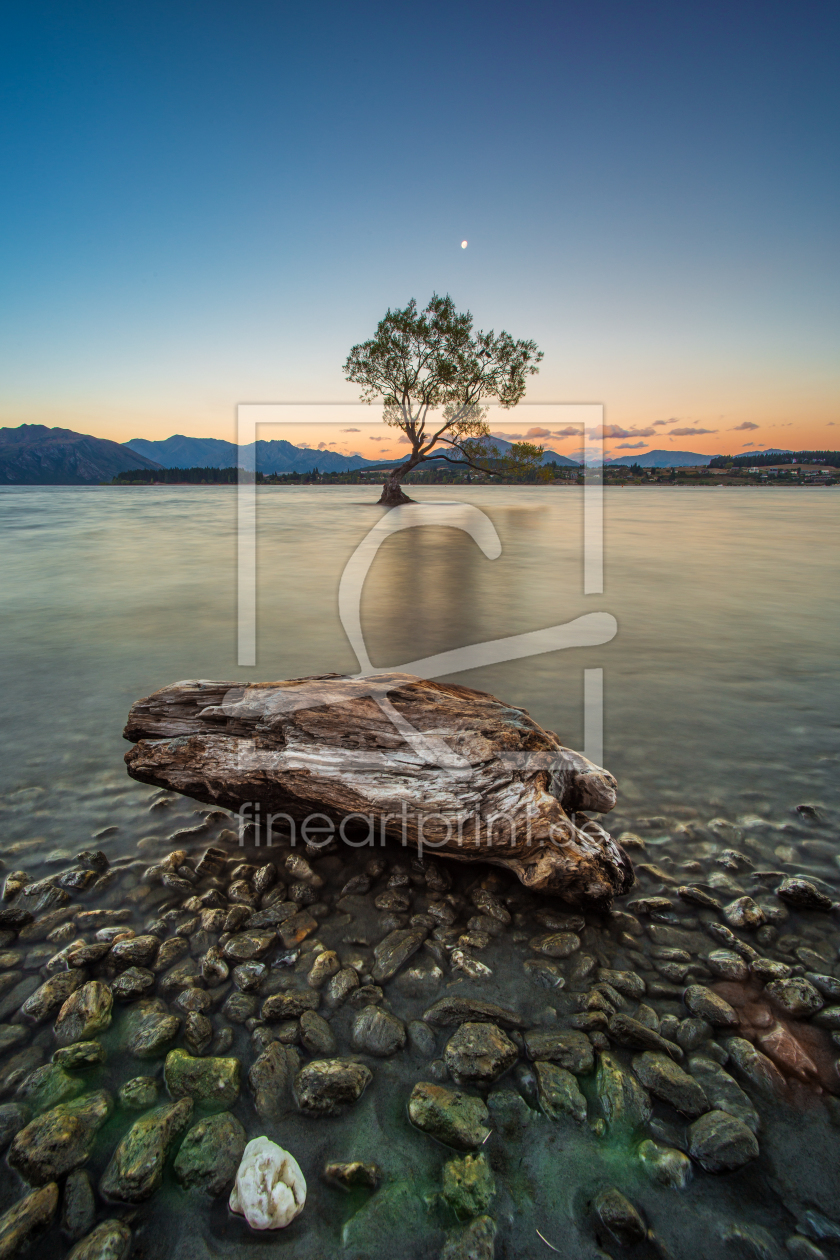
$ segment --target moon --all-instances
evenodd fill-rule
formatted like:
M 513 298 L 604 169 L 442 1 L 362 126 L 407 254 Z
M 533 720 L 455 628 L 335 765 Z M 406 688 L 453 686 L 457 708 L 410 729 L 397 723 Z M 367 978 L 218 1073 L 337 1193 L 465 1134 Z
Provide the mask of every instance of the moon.
M 466 249 L 469 243 L 465 240 L 464 239 L 461 243 L 461 247 L 462 249 Z

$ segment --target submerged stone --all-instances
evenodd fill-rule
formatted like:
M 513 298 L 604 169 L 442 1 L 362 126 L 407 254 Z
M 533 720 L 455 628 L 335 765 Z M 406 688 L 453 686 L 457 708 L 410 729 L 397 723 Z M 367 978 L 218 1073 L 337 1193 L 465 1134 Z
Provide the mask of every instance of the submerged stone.
M 150 1108 L 156 1104 L 158 1091 L 157 1080 L 150 1076 L 138 1076 L 127 1081 L 118 1091 L 118 1101 L 125 1109 L 142 1111 Z
M 583 1123 L 587 1116 L 587 1107 L 586 1100 L 580 1090 L 575 1077 L 570 1071 L 553 1063 L 538 1061 L 533 1064 L 540 1107 L 549 1119 L 556 1121 L 567 1115 L 579 1123 Z
M 592 1070 L 594 1063 L 594 1057 L 592 1043 L 584 1033 L 576 1030 L 560 1030 L 552 1033 L 539 1029 L 527 1031 L 524 1035 L 525 1050 L 530 1060 L 551 1061 L 577 1074 L 585 1074 Z
M 356 1103 L 373 1077 L 372 1073 L 365 1065 L 349 1059 L 336 1058 L 328 1060 L 315 1060 L 306 1065 L 295 1077 L 293 1087 L 298 1108 L 305 1113 L 315 1115 L 336 1115 L 346 1106 Z
M 249 1073 L 249 1083 L 254 1094 L 254 1101 L 257 1112 L 263 1120 L 278 1123 L 292 1108 L 292 1084 L 297 1073 L 300 1069 L 300 1056 L 296 1050 L 279 1042 L 271 1042 L 254 1062 Z
M 664 1186 L 683 1190 L 690 1179 L 692 1166 L 689 1158 L 680 1150 L 662 1145 L 648 1138 L 638 1147 L 638 1155 L 643 1168 L 652 1181 Z
M 131 967 L 121 973 L 112 983 L 111 992 L 114 999 L 121 1001 L 132 1001 L 141 997 L 155 986 L 155 977 L 153 973 L 145 968 Z
M 59 1046 L 64 1047 L 76 1042 L 89 1040 L 110 1025 L 113 1000 L 108 984 L 95 980 L 84 984 L 68 997 L 61 1007 L 56 1022 L 54 1031 Z
M 93 1225 L 96 1213 L 94 1196 L 88 1173 L 82 1169 L 76 1169 L 69 1174 L 65 1183 L 61 1216 L 61 1231 L 71 1241 L 77 1241 L 87 1234 Z
M 453 995 L 443 997 L 426 1010 L 423 1016 L 424 1021 L 436 1028 L 450 1027 L 469 1022 L 488 1022 L 507 1030 L 527 1028 L 527 1022 L 517 1012 L 481 999 Z
M 238 1097 L 240 1087 L 241 1067 L 239 1060 L 231 1057 L 216 1057 L 196 1058 L 177 1048 L 167 1055 L 164 1067 L 164 1081 L 173 1099 L 190 1098 L 199 1105 L 217 1110 L 226 1110 Z
M 646 1052 L 633 1057 L 633 1070 L 640 1081 L 653 1095 L 667 1102 L 678 1111 L 690 1118 L 695 1118 L 710 1109 L 709 1103 L 700 1084 L 667 1056 L 659 1053 Z
M 8 1161 L 29 1184 L 40 1185 L 59 1178 L 86 1162 L 92 1150 L 97 1131 L 106 1120 L 112 1109 L 112 1098 L 103 1091 L 68 1103 L 63 1103 L 49 1110 L 18 1132 L 9 1150 Z
M 366 1202 L 344 1225 L 341 1236 L 341 1260 L 367 1260 L 374 1255 L 401 1256 L 405 1254 L 406 1244 L 410 1238 L 414 1254 L 420 1254 L 417 1243 L 424 1239 L 424 1225 L 427 1214 L 425 1206 L 412 1187 L 410 1177 L 383 1188 L 367 1198 Z M 433 1254 L 430 1249 L 421 1254 Z
M 171 1147 L 189 1123 L 193 1109 L 192 1098 L 183 1098 L 177 1102 L 159 1107 L 137 1120 L 118 1145 L 100 1181 L 100 1192 L 105 1199 L 133 1203 L 141 1202 L 151 1197 L 161 1183 L 165 1163 Z
M 440 1256 L 439 1260 L 493 1260 L 495 1252 L 496 1222 L 487 1214 L 474 1219 L 469 1225 L 458 1231 L 450 1231 Z
M 374 949 L 375 962 L 371 973 L 375 982 L 380 984 L 394 976 L 409 958 L 419 950 L 428 934 L 428 928 L 414 928 L 402 930 L 398 929 L 390 933 Z
M 31 1115 L 30 1109 L 19 1103 L 7 1103 L 0 1106 L 0 1149 L 4 1149 L 16 1134 L 29 1122 Z
M 685 990 L 684 999 L 685 1005 L 692 1014 L 707 1021 L 711 1025 L 718 1027 L 736 1027 L 739 1021 L 736 1011 L 722 998 L 712 990 L 703 985 L 692 985 Z
M 661 1052 L 675 1059 L 682 1059 L 683 1055 L 682 1048 L 663 1037 L 660 1033 L 644 1024 L 639 1020 L 620 1013 L 610 1017 L 608 1026 L 610 1039 L 619 1044 L 630 1048 Z
M 487 1212 L 496 1193 L 494 1176 L 483 1152 L 476 1155 L 467 1154 L 464 1158 L 454 1158 L 447 1161 L 443 1171 L 443 1198 L 459 1217 L 475 1217 Z
M 759 1155 L 758 1143 L 753 1133 L 741 1120 L 723 1111 L 709 1111 L 690 1126 L 690 1140 L 689 1151 L 693 1159 L 707 1171 L 712 1173 L 730 1171 L 741 1167 Z
M 512 1066 L 518 1056 L 517 1047 L 498 1026 L 492 1023 L 476 1023 L 464 1022 L 447 1042 L 443 1057 L 452 1078 L 457 1084 L 481 1083 L 494 1081 Z
M 634 1246 L 646 1238 L 646 1227 L 639 1213 L 630 1201 L 613 1186 L 600 1192 L 592 1204 L 602 1224 L 622 1246 Z
M 252 1229 L 260 1230 L 284 1228 L 304 1209 L 307 1189 L 305 1180 L 297 1162 L 292 1155 L 264 1136 L 250 1141 L 244 1150 L 228 1205 L 234 1213 L 244 1215 Z
M 692 1075 L 702 1087 L 711 1109 L 723 1111 L 735 1116 L 749 1127 L 755 1134 L 759 1130 L 759 1116 L 750 1099 L 724 1068 L 714 1061 L 702 1055 L 693 1055 L 688 1063 Z
M 788 979 L 779 979 L 767 984 L 765 992 L 778 1007 L 793 1018 L 806 1018 L 821 1010 L 825 1004 L 824 999 L 816 987 L 803 977 L 795 977 Z
M 764 1054 L 744 1038 L 730 1037 L 723 1044 L 737 1070 L 761 1093 L 766 1097 L 773 1097 L 784 1093 L 786 1086 L 785 1079 L 771 1060 Z
M 652 1111 L 650 1100 L 646 1092 L 635 1078 L 625 1071 L 615 1056 L 607 1052 L 600 1052 L 598 1059 L 598 1067 L 596 1077 L 596 1089 L 607 1123 L 614 1128 L 641 1128 L 649 1119 Z
M 428 1082 L 420 1082 L 414 1086 L 409 1101 L 408 1109 L 411 1122 L 419 1129 L 447 1145 L 460 1150 L 469 1150 L 479 1146 L 485 1141 L 491 1130 L 486 1126 L 490 1116 L 487 1107 L 481 1098 Z
M 18 1088 L 17 1097 L 31 1109 L 33 1113 L 38 1113 L 77 1096 L 84 1091 L 84 1082 L 78 1078 L 70 1076 L 61 1065 L 47 1064 L 30 1073 Z
M 351 1042 L 354 1049 L 379 1057 L 387 1057 L 402 1049 L 406 1040 L 406 1026 L 395 1016 L 374 1005 L 367 1005 L 354 1016 L 351 1031 Z M 301 1026 L 303 1034 L 303 1020 Z
M 125 1222 L 115 1219 L 110 1219 L 101 1223 L 85 1238 L 80 1241 L 69 1254 L 66 1260 L 125 1260 L 129 1251 L 131 1240 L 131 1230 Z
M 382 1175 L 379 1166 L 374 1163 L 367 1163 L 360 1161 L 334 1162 L 325 1165 L 323 1173 L 324 1179 L 331 1184 L 348 1190 L 358 1187 L 376 1189 L 380 1182 Z
M 187 1188 L 196 1188 L 209 1195 L 217 1196 L 228 1192 L 233 1185 L 247 1141 L 244 1127 L 231 1113 L 226 1112 L 199 1120 L 186 1134 L 174 1163 L 174 1173 L 177 1180 Z
M 27 997 L 20 1009 L 22 1018 L 31 1023 L 39 1023 L 45 1020 L 62 1006 L 70 995 L 86 981 L 86 973 L 80 969 L 71 969 L 54 975 Z
M 53 1054 L 53 1062 L 68 1071 L 83 1070 L 97 1065 L 105 1061 L 105 1052 L 103 1047 L 98 1041 L 80 1041 L 58 1050 Z
M 164 1055 L 179 1032 L 180 1020 L 176 1016 L 168 1014 L 164 1003 L 157 998 L 139 1002 L 131 1008 L 123 1025 L 127 1033 L 125 1045 L 128 1052 L 140 1058 L 158 1058 Z
M 31 1242 L 47 1229 L 56 1214 L 59 1198 L 58 1186 L 54 1181 L 38 1189 L 32 1191 L 12 1206 L 0 1219 L 0 1260 L 13 1260 L 25 1251 Z

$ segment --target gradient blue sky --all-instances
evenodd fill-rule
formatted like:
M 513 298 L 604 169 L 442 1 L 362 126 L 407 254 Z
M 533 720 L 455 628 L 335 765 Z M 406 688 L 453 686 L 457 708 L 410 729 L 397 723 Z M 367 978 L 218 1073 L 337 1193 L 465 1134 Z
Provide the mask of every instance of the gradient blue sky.
M 838 46 L 840 10 L 824 3 L 716 3 L 336 4 L 125 2 L 56 4 L 29 0 L 0 15 L 3 195 L 0 199 L 0 424 L 53 423 L 121 440 L 172 434 L 232 437 L 238 400 L 354 399 L 340 369 L 350 344 L 369 336 L 386 307 L 447 291 L 483 325 L 538 339 L 546 358 L 528 398 L 604 402 L 608 421 L 625 432 L 668 419 L 643 445 L 710 451 L 770 446 L 838 445 Z M 707 431 L 667 437 L 673 427 Z M 530 415 L 505 426 L 522 430 Z M 573 437 L 550 445 L 571 450 Z

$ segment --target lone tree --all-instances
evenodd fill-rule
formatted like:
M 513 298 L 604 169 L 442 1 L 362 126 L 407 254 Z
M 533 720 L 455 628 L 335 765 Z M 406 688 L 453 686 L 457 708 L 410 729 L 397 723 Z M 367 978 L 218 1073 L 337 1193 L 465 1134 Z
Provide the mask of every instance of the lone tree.
M 441 459 L 491 475 L 528 472 L 540 466 L 543 448 L 525 442 L 514 444 L 505 456 L 488 440 L 490 433 L 482 401 L 493 399 L 506 409 L 515 406 L 524 395 L 527 376 L 536 374 L 543 355 L 534 341 L 515 340 L 506 332 L 474 332 L 471 313 L 457 313 L 452 298 L 435 295 L 420 313 L 413 298 L 404 310 L 388 310 L 372 339 L 352 348 L 343 369 L 348 380 L 361 386 L 364 402 L 383 401 L 385 423 L 400 429 L 412 448 L 406 460 L 388 473 L 379 502 L 389 507 L 412 502 L 400 487 L 407 473 L 431 459 Z

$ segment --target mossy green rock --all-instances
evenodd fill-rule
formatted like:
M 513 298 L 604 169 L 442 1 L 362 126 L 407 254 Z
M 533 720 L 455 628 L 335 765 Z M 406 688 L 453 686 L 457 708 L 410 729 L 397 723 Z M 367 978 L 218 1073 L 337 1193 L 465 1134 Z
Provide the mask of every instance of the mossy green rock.
M 633 1129 L 643 1127 L 650 1118 L 652 1109 L 649 1097 L 646 1092 L 630 1073 L 624 1071 L 618 1060 L 610 1053 L 602 1052 L 599 1056 L 596 1084 L 597 1093 L 608 1124 L 612 1127 Z
M 9 1150 L 8 1161 L 29 1184 L 42 1185 L 59 1178 L 86 1162 L 92 1150 L 97 1132 L 112 1110 L 112 1097 L 103 1091 L 52 1108 L 18 1132 Z
M 127 1224 L 114 1218 L 103 1222 L 77 1244 L 70 1253 L 66 1260 L 125 1260 L 129 1250 L 131 1239 L 131 1231 Z
M 534 1070 L 541 1109 L 549 1119 L 556 1121 L 567 1115 L 579 1123 L 586 1121 L 587 1111 L 586 1099 L 579 1089 L 575 1076 L 568 1070 L 553 1063 L 540 1061 L 534 1063 Z
M 38 1068 L 26 1077 L 17 1091 L 17 1098 L 31 1109 L 33 1113 L 44 1111 L 70 1099 L 77 1097 L 85 1088 L 83 1081 L 68 1074 L 61 1065 L 51 1063 Z
M 201 1120 L 188 1131 L 182 1143 L 174 1164 L 174 1172 L 178 1181 L 185 1187 L 198 1189 L 210 1195 L 217 1196 L 229 1191 L 233 1185 L 247 1140 L 244 1128 L 232 1114 L 225 1112 Z
M 445 1144 L 460 1150 L 468 1150 L 480 1146 L 489 1134 L 490 1130 L 487 1126 L 489 1115 L 486 1105 L 480 1097 L 453 1090 L 428 1082 L 420 1082 L 413 1088 L 409 1101 L 409 1117 L 414 1125 Z
M 445 1164 L 443 1174 L 443 1197 L 449 1205 L 460 1217 L 477 1216 L 487 1212 L 495 1194 L 495 1183 L 491 1169 L 483 1153 L 475 1155 L 467 1154 L 463 1159 L 451 1159 Z
M 184 1098 L 177 1102 L 159 1107 L 137 1120 L 118 1145 L 100 1181 L 100 1191 L 105 1199 L 121 1202 L 136 1203 L 146 1200 L 158 1189 L 162 1179 L 165 1162 L 173 1144 L 188 1125 L 193 1111 L 193 1101 L 189 1098 Z
M 100 1043 L 95 1041 L 78 1042 L 58 1050 L 53 1054 L 53 1063 L 59 1065 L 66 1071 L 82 1071 L 104 1062 L 106 1057 L 104 1049 Z
M 196 1058 L 184 1051 L 179 1049 L 171 1051 L 167 1056 L 164 1067 L 164 1081 L 173 1099 L 190 1098 L 197 1104 L 207 1109 L 224 1110 L 234 1103 L 239 1094 L 241 1077 L 241 1066 L 238 1059 L 230 1057 L 216 1057 Z
M 32 1240 L 44 1231 L 51 1223 L 58 1207 L 59 1191 L 56 1183 L 52 1182 L 39 1189 L 33 1191 L 13 1205 L 0 1219 L 0 1260 L 12 1260 L 22 1254 Z
M 75 1042 L 90 1040 L 94 1035 L 108 1028 L 111 1022 L 113 999 L 109 985 L 95 979 L 84 984 L 73 992 L 61 1006 L 54 1029 L 59 1046 L 65 1047 Z
M 121 1106 L 129 1110 L 142 1111 L 153 1107 L 157 1101 L 158 1093 L 158 1087 L 157 1080 L 150 1076 L 137 1076 L 128 1081 L 118 1090 L 118 1100 Z
M 342 1260 L 368 1260 L 374 1255 L 403 1256 L 406 1252 L 406 1240 L 410 1238 L 418 1255 L 417 1244 L 422 1235 L 427 1214 L 424 1206 L 407 1181 L 402 1181 L 377 1192 L 347 1221 L 342 1230 Z M 436 1248 L 429 1245 L 421 1254 L 434 1256 Z
M 496 1223 L 490 1216 L 484 1215 L 474 1219 L 469 1225 L 457 1231 L 451 1231 L 447 1236 L 447 1240 L 440 1254 L 439 1260 L 493 1260 L 495 1249 Z
M 125 1031 L 125 1047 L 128 1052 L 140 1058 L 158 1058 L 167 1052 L 178 1033 L 180 1026 L 179 1018 L 169 1014 L 165 1005 L 160 999 L 148 999 L 136 1002 L 129 1010 L 123 1026 Z

